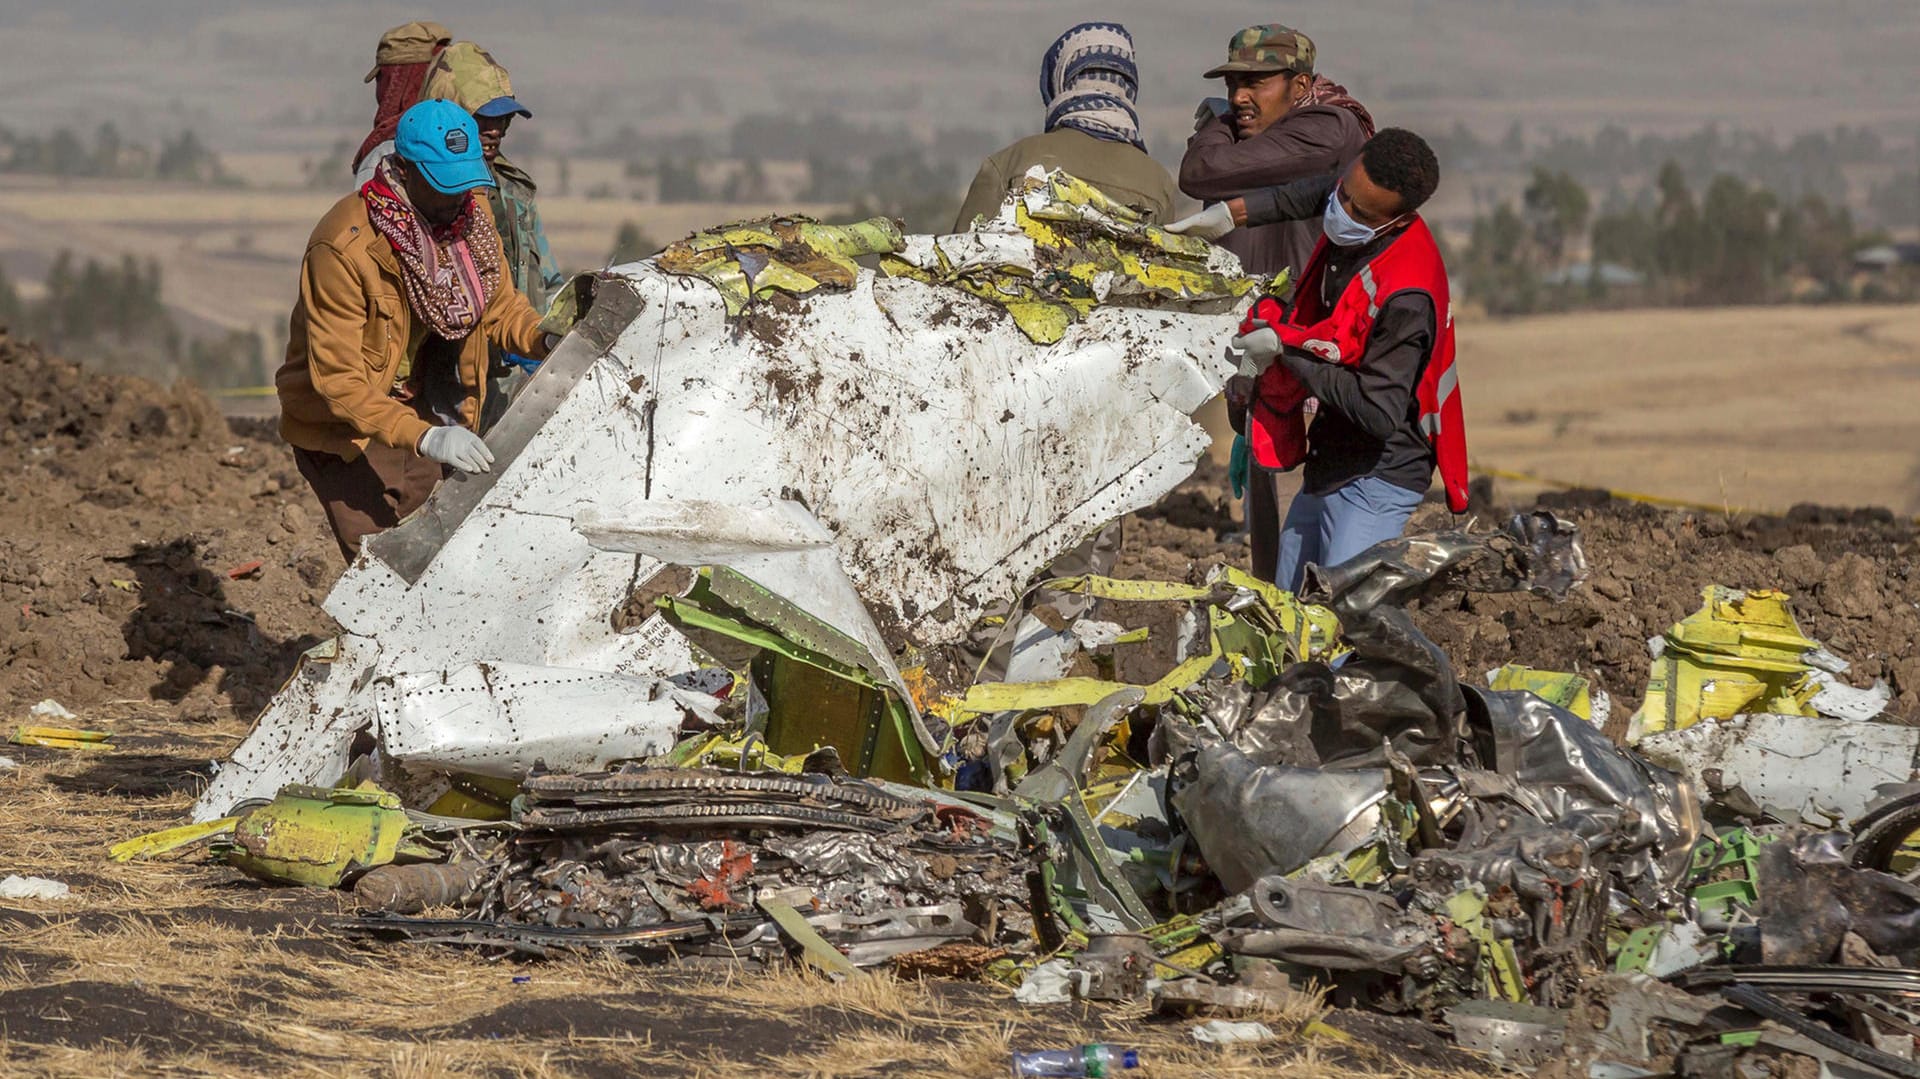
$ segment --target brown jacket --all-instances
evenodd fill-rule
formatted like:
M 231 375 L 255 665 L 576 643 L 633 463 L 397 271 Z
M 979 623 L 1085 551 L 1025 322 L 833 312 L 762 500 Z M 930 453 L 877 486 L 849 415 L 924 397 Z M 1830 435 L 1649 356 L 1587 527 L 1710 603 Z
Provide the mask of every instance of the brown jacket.
M 413 316 L 402 290 L 398 265 L 390 245 L 370 225 L 364 201 L 357 191 L 340 200 L 318 223 L 308 242 L 301 270 L 300 294 L 291 314 L 287 359 L 276 375 L 283 438 L 294 447 L 334 454 L 350 460 L 362 455 L 369 441 L 413 452 L 430 424 L 390 393 L 402 360 L 406 357 L 413 331 Z M 489 340 L 510 352 L 537 357 L 543 354 L 539 316 L 505 274 L 483 313 L 479 328 L 461 344 L 458 376 L 468 395 L 460 405 L 460 416 L 467 427 L 476 428 L 485 394 Z
M 1209 202 L 1231 199 L 1252 191 L 1316 175 L 1343 171 L 1364 145 L 1367 135 L 1355 112 L 1333 103 L 1297 108 L 1251 139 L 1239 140 L 1230 121 L 1217 117 L 1206 119 L 1191 137 L 1180 170 L 1180 188 L 1189 196 Z M 1277 223 L 1233 230 L 1218 243 L 1238 256 L 1248 273 L 1270 275 L 1291 267 L 1297 279 L 1321 234 L 1319 219 Z
M 1176 193 L 1168 171 L 1142 150 L 1130 144 L 1099 139 L 1072 128 L 1058 128 L 1053 131 L 1024 138 L 987 158 L 973 181 L 957 217 L 954 232 L 967 231 L 976 215 L 995 215 L 1013 183 L 1036 164 L 1060 169 L 1091 185 L 1118 202 L 1143 210 L 1152 221 L 1167 221 Z

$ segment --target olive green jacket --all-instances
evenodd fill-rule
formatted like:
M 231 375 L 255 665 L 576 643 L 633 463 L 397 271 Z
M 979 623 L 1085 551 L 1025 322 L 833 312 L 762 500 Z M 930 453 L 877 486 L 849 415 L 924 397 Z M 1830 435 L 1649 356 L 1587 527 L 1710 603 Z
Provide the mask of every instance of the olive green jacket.
M 965 198 L 952 231 L 968 231 L 976 215 L 994 216 L 1011 186 L 1035 164 L 1060 169 L 1093 186 L 1116 201 L 1143 211 L 1156 223 L 1167 222 L 1177 193 L 1170 172 L 1141 149 L 1129 144 L 1098 139 L 1072 128 L 1062 128 L 1022 139 L 990 156 L 982 165 Z
M 535 201 L 537 187 L 527 174 L 503 155 L 498 155 L 492 168 L 498 185 L 488 193 L 506 265 L 510 270 L 515 284 L 537 311 L 543 312 L 565 281 L 552 256 Z

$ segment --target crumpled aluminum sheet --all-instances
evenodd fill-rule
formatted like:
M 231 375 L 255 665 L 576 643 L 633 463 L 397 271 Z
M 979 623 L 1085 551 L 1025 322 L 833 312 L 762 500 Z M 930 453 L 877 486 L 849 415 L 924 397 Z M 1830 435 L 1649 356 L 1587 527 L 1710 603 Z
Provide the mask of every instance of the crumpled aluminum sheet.
M 1335 771 L 1279 765 L 1263 766 L 1226 741 L 1206 738 L 1190 761 L 1183 761 L 1170 783 L 1172 804 L 1192 834 L 1210 868 L 1229 891 L 1243 891 L 1264 875 L 1292 872 L 1323 853 L 1346 853 L 1372 839 L 1379 826 L 1379 806 L 1387 798 L 1387 773 L 1381 770 Z
M 1417 628 L 1404 605 L 1439 589 L 1461 587 L 1482 592 L 1529 590 L 1559 597 L 1586 573 L 1576 526 L 1543 512 L 1516 516 L 1501 532 L 1475 534 L 1460 531 L 1405 537 L 1378 544 L 1338 567 L 1311 567 L 1300 598 L 1328 605 L 1339 618 L 1343 638 L 1353 651 L 1338 667 L 1312 662 L 1293 665 L 1266 692 L 1255 714 L 1232 728 L 1235 744 L 1259 756 L 1263 762 L 1348 768 L 1385 767 L 1389 758 L 1383 743 L 1418 766 L 1453 764 L 1458 758 L 1466 703 L 1448 655 Z
M 917 859 L 905 858 L 895 846 L 874 837 L 855 833 L 820 831 L 796 837 L 773 837 L 765 841 L 765 848 L 792 861 L 817 878 L 856 881 L 870 885 L 928 888 L 932 886 L 925 865 Z
M 1552 823 L 1581 835 L 1592 845 L 1609 847 L 1620 877 L 1628 883 L 1645 879 L 1667 895 L 1682 883 L 1696 842 L 1705 828 L 1695 788 L 1689 781 L 1615 745 L 1590 723 L 1527 692 L 1467 689 L 1473 725 L 1491 739 L 1494 771 L 1511 777 L 1545 802 Z

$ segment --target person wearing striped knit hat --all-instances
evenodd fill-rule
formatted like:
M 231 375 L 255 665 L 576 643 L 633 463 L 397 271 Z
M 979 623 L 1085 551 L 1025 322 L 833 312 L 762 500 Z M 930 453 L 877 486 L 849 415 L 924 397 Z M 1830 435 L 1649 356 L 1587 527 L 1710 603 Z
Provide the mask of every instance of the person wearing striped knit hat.
M 1046 112 L 1043 133 L 1022 139 L 990 156 L 981 167 L 966 196 L 953 231 L 968 231 L 978 216 L 994 217 L 1012 185 L 1034 165 L 1060 169 L 1095 187 L 1115 201 L 1142 211 L 1155 223 L 1169 220 L 1177 191 L 1171 174 L 1145 152 L 1136 109 L 1138 78 L 1132 38 L 1122 24 L 1091 21 L 1069 29 L 1053 42 L 1041 60 L 1040 93 Z M 999 677 L 1006 669 L 1014 627 L 1025 613 L 1002 601 L 987 610 L 963 651 L 987 679 Z M 1116 521 L 1095 532 L 1044 569 L 1037 579 L 1109 573 L 1117 560 L 1123 536 L 1121 523 Z M 1093 598 L 1076 594 L 1045 592 L 1027 597 L 1029 605 L 1051 609 L 1056 619 L 1069 623 L 1093 610 Z
M 1139 209 L 1154 221 L 1166 221 L 1177 193 L 1170 173 L 1147 154 L 1140 133 L 1136 108 L 1138 77 L 1132 37 L 1122 24 L 1106 22 L 1088 22 L 1069 29 L 1053 42 L 1042 59 L 1039 91 L 1046 111 L 1043 133 L 1024 138 L 986 158 L 963 201 L 953 232 L 967 231 L 977 216 L 994 216 L 1012 184 L 1035 165 L 1061 169 L 1095 187 L 1117 202 Z

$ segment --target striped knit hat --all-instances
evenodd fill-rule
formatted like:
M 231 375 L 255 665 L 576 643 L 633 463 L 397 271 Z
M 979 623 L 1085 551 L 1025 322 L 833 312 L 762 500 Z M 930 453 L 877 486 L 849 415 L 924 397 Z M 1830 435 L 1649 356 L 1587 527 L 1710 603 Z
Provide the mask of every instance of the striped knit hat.
M 1041 95 L 1047 110 L 1045 131 L 1067 126 L 1103 140 L 1129 143 L 1144 150 L 1135 106 L 1138 84 L 1133 38 L 1122 24 L 1107 22 L 1086 22 L 1069 29 L 1052 44 L 1043 59 L 1040 77 Z

